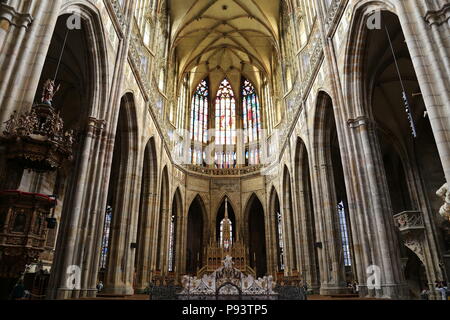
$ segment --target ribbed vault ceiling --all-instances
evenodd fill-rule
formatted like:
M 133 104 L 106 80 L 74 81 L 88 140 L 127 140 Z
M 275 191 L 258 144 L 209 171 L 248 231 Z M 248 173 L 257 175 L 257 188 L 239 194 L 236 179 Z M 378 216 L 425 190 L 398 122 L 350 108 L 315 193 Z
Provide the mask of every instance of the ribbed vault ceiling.
M 278 51 L 278 28 L 280 1 L 272 0 L 170 0 L 169 6 L 172 22 L 172 40 L 171 54 L 175 54 L 180 64 L 179 73 L 180 80 L 187 71 L 193 74 L 191 85 L 192 89 L 203 79 L 209 75 L 211 89 L 214 93 L 223 79 L 227 77 L 236 91 L 239 87 L 242 74 L 249 79 L 258 87 L 261 82 L 263 75 L 270 76 L 273 53 Z

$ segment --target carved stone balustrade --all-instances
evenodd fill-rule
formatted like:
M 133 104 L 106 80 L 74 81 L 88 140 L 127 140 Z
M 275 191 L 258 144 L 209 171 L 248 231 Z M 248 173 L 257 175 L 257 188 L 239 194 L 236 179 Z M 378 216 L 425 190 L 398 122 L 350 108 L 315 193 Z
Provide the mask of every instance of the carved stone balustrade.
M 406 211 L 398 214 L 394 216 L 395 223 L 400 232 L 401 238 L 404 245 L 416 254 L 421 261 L 425 264 L 424 240 L 425 236 L 425 227 L 423 222 L 422 213 L 418 211 Z
M 52 209 L 56 206 L 56 200 L 50 197 L 39 194 L 16 191 L 0 191 L 0 277 L 5 278 L 14 278 L 20 275 L 25 269 L 26 265 L 34 262 L 38 259 L 40 254 L 45 250 L 46 239 L 48 230 L 46 225 L 46 221 L 50 214 Z
M 183 168 L 191 172 L 211 176 L 243 176 L 258 173 L 263 169 L 263 165 L 257 165 L 240 168 L 226 168 L 222 169 L 214 168 L 209 168 L 196 165 L 187 165 L 183 167 Z
M 422 213 L 418 211 L 404 211 L 394 216 L 395 223 L 402 235 L 415 234 L 420 234 L 424 232 L 425 228 L 423 222 Z

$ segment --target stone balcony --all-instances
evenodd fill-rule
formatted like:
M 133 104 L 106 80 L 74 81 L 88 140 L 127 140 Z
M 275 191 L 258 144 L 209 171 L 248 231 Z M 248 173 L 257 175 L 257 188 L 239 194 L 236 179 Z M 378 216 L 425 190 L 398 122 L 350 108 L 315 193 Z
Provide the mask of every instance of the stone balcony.
M 425 227 L 423 221 L 422 214 L 420 211 L 405 211 L 398 214 L 394 215 L 395 224 L 398 229 L 402 235 L 415 235 L 424 233 Z
M 242 176 L 254 174 L 258 173 L 265 167 L 261 165 L 249 166 L 241 168 L 227 168 L 223 169 L 213 168 L 209 168 L 201 166 L 193 165 L 184 165 L 184 169 L 193 173 L 195 173 L 210 176 Z

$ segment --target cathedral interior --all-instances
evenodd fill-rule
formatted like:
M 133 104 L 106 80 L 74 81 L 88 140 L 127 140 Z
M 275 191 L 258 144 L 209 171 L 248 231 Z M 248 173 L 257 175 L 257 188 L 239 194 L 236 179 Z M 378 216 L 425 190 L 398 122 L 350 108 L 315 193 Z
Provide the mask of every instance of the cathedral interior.
M 93 299 L 147 294 L 150 287 L 186 286 L 186 279 L 199 279 L 231 266 L 259 285 L 301 286 L 313 297 L 353 296 L 376 299 L 420 299 L 423 290 L 428 290 L 430 299 L 441 300 L 438 288 L 448 281 L 450 272 L 450 2 L 446 0 L 279 0 L 0 0 L 0 299 L 9 299 L 20 283 L 31 299 Z

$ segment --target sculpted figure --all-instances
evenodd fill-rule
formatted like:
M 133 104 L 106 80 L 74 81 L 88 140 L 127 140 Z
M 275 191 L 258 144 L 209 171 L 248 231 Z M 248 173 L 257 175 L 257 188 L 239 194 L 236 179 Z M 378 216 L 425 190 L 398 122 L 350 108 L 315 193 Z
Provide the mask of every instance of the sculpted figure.
M 60 85 L 56 86 L 54 82 L 55 81 L 48 79 L 44 84 L 44 85 L 41 102 L 45 104 L 52 105 L 52 101 L 55 94 L 59 91 L 60 87 Z
M 445 218 L 450 221 L 450 191 L 448 187 L 448 183 L 445 183 L 437 192 L 436 194 L 441 198 L 444 200 L 444 205 L 441 207 L 439 212 L 441 216 Z

